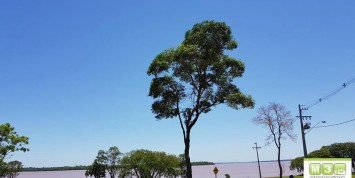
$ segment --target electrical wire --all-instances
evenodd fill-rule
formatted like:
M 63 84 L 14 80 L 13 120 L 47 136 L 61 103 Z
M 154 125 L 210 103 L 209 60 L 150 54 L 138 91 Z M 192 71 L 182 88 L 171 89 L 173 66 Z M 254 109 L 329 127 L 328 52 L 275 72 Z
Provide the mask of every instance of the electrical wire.
M 339 125 L 354 121 L 355 121 L 355 119 L 350 120 L 346 121 L 340 123 L 323 126 L 319 126 L 314 128 L 328 127 L 336 126 Z
M 306 108 L 309 108 L 314 106 L 322 102 L 323 101 L 324 101 L 335 95 L 348 86 L 354 83 L 355 81 L 355 76 L 353 76 L 352 79 L 349 80 L 342 84 L 343 85 L 337 88 L 337 89 L 325 96 L 308 105 Z

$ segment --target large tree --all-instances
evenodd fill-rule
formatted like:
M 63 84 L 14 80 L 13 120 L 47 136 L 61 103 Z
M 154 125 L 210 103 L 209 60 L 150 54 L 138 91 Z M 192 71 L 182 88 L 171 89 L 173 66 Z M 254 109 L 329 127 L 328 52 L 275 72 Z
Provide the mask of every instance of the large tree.
M 233 37 L 230 27 L 223 22 L 209 21 L 205 21 L 194 25 L 192 29 L 186 32 L 184 41 L 176 48 L 172 48 L 164 51 L 157 55 L 150 65 L 147 74 L 154 76 L 151 83 L 149 94 L 155 100 L 152 106 L 152 111 L 157 119 L 178 118 L 180 126 L 182 130 L 185 147 L 184 152 L 186 161 L 187 173 L 188 178 L 192 178 L 192 173 L 190 157 L 190 140 L 191 130 L 203 113 L 208 113 L 214 107 L 220 104 L 226 104 L 232 108 L 236 109 L 245 108 L 251 108 L 255 105 L 251 96 L 243 94 L 241 91 L 232 81 L 236 78 L 241 77 L 245 70 L 244 62 L 224 54 L 224 50 L 232 50 L 237 48 L 237 42 Z
M 278 158 L 279 174 L 280 178 L 282 178 L 283 170 L 281 163 L 281 142 L 288 137 L 292 140 L 295 140 L 295 135 L 291 132 L 293 132 L 293 123 L 294 119 L 292 117 L 290 112 L 286 110 L 285 106 L 275 103 L 271 103 L 267 106 L 264 106 L 260 107 L 257 111 L 257 115 L 253 120 L 255 124 L 260 125 L 261 125 L 268 128 L 269 132 L 269 133 L 266 139 L 266 145 L 268 145 L 272 143 L 274 143 L 278 150 Z
M 99 149 L 98 154 L 96 158 L 99 163 L 104 165 L 111 178 L 113 178 L 118 174 L 118 170 L 122 154 L 116 146 L 112 146 L 114 147 L 110 147 L 108 151 L 100 150 Z
M 5 162 L 5 158 L 8 158 L 14 152 L 19 151 L 26 152 L 30 150 L 25 146 L 28 144 L 29 138 L 27 137 L 18 135 L 14 127 L 13 127 L 8 123 L 5 124 L 1 124 L 0 127 L 0 177 L 16 177 L 22 166 L 21 162 L 15 161 L 7 163 Z

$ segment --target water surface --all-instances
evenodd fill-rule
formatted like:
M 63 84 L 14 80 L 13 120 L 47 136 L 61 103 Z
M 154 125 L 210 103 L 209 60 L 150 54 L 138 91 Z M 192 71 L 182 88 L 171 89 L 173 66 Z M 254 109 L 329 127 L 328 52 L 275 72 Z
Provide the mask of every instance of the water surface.
M 247 162 L 245 163 L 226 163 L 213 165 L 195 166 L 192 167 L 193 171 L 193 178 L 215 178 L 213 171 L 215 165 L 219 170 L 217 177 L 224 178 L 225 174 L 229 174 L 233 178 L 258 178 L 259 176 L 258 167 L 257 162 Z M 50 171 L 28 172 L 22 172 L 17 178 L 85 178 L 85 170 L 71 170 L 69 171 Z M 278 166 L 277 162 L 261 162 L 260 164 L 262 176 L 263 177 L 277 176 L 279 171 L 278 170 Z M 298 173 L 289 170 L 290 161 L 281 161 L 284 168 L 284 176 L 292 175 L 296 175 Z M 107 178 L 110 176 L 107 173 Z

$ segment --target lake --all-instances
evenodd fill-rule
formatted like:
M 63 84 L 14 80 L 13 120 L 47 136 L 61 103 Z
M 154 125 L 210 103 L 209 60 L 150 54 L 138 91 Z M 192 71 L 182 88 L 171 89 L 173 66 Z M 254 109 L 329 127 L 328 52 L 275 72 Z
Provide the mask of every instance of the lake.
M 213 171 L 215 165 L 219 170 L 217 177 L 224 178 L 224 174 L 229 174 L 233 178 L 259 178 L 258 167 L 257 162 L 245 162 L 241 163 L 222 163 L 214 165 L 194 166 L 192 167 L 193 171 L 193 178 L 215 178 Z M 85 178 L 85 170 L 75 170 L 73 171 L 50 171 L 28 172 L 21 172 L 18 178 Z M 278 176 L 278 166 L 276 161 L 272 161 L 270 162 L 260 162 L 262 177 Z M 292 175 L 296 175 L 297 172 L 289 170 L 290 161 L 281 161 L 284 168 L 284 176 Z M 107 177 L 109 176 L 107 173 Z

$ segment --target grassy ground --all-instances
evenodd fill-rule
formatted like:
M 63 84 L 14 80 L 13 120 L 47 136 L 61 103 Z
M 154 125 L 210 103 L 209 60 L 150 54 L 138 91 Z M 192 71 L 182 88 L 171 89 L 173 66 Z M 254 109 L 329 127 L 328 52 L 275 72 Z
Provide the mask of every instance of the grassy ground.
M 303 176 L 294 176 L 294 178 L 303 178 Z M 283 176 L 283 178 L 289 178 L 289 176 Z M 280 178 L 278 177 L 267 177 L 270 178 Z
M 294 176 L 294 178 L 303 178 L 303 176 Z M 283 176 L 283 178 L 289 178 L 289 176 Z M 355 178 L 355 174 L 354 175 L 353 173 L 352 178 Z M 278 177 L 268 177 L 271 178 L 280 178 Z

